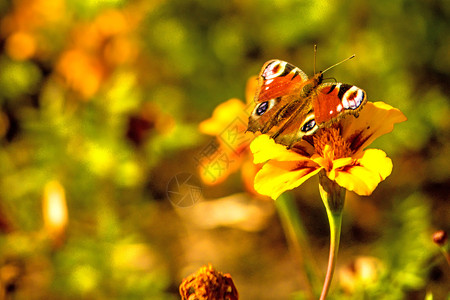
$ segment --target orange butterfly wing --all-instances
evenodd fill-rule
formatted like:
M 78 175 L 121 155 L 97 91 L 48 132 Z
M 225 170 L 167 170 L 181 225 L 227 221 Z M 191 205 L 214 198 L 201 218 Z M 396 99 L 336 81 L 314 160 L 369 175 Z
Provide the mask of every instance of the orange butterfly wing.
M 316 74 L 310 80 L 305 73 L 298 68 L 286 62 L 278 60 L 271 60 L 264 64 L 259 77 L 259 87 L 255 96 L 256 105 L 249 119 L 247 131 L 266 133 L 270 135 L 276 142 L 290 147 L 305 136 L 314 134 L 318 128 L 325 127 L 337 120 L 349 114 L 357 115 L 366 102 L 366 95 L 363 90 L 353 85 L 338 83 L 322 83 L 322 72 Z
M 259 75 L 259 86 L 256 93 L 255 98 L 256 105 L 249 119 L 248 130 L 252 132 L 258 132 L 267 133 L 275 126 L 280 125 L 292 110 L 294 105 L 298 105 L 299 94 L 305 84 L 309 81 L 307 75 L 298 68 L 286 62 L 278 60 L 272 60 L 265 63 Z
M 297 93 L 308 80 L 308 76 L 301 70 L 293 65 L 283 61 L 276 60 L 272 60 L 265 63 L 259 77 L 260 81 L 260 85 L 256 95 L 255 96 L 255 102 L 259 103 L 283 96 L 289 95 Z
M 317 91 L 313 97 L 312 103 L 314 111 L 316 124 L 317 123 L 321 128 L 336 120 L 348 114 L 356 115 L 362 108 L 367 100 L 366 93 L 361 89 L 353 85 L 338 83 L 325 83 L 317 86 Z

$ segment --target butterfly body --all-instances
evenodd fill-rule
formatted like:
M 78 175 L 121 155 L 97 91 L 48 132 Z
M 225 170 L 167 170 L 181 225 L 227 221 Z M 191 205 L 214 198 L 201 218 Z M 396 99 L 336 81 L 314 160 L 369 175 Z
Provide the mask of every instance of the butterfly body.
M 323 72 L 318 72 L 311 79 L 300 69 L 286 62 L 278 60 L 272 60 L 265 63 L 259 76 L 259 85 L 255 97 L 256 104 L 249 118 L 248 131 L 268 134 L 278 143 L 290 147 L 305 136 L 314 134 L 320 128 L 328 126 L 332 123 L 349 114 L 356 115 L 366 102 L 366 95 L 363 90 L 352 85 L 339 83 L 323 83 Z

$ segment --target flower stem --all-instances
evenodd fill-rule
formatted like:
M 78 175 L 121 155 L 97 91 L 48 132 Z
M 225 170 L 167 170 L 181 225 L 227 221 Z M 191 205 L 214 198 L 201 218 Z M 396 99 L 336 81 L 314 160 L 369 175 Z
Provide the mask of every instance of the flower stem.
M 444 230 L 439 230 L 433 234 L 433 240 L 435 244 L 439 247 L 442 253 L 446 259 L 449 266 L 450 266 L 450 244 L 448 239 L 447 234 Z
M 317 279 L 317 267 L 314 263 L 314 258 L 310 247 L 310 243 L 307 237 L 305 228 L 298 213 L 298 209 L 293 198 L 287 193 L 283 193 L 275 202 L 276 206 L 288 241 L 291 247 L 303 268 L 304 274 L 308 283 L 307 289 L 311 299 L 315 299 L 316 291 L 318 291 L 319 283 Z
M 326 275 L 321 295 L 319 300 L 324 300 L 328 292 L 332 279 L 334 271 L 337 256 L 339 248 L 340 236 L 341 229 L 342 213 L 337 214 L 331 214 L 333 215 L 328 214 L 328 218 L 330 223 L 330 246 L 328 263 Z
M 320 300 L 324 300 L 328 293 L 334 272 L 339 246 L 341 229 L 342 219 L 342 213 L 345 197 L 345 189 L 341 187 L 336 183 L 332 181 L 326 176 L 325 172 L 321 172 L 319 175 L 319 189 L 322 200 L 326 209 L 328 219 L 330 228 L 330 249 L 327 270 L 320 298 Z

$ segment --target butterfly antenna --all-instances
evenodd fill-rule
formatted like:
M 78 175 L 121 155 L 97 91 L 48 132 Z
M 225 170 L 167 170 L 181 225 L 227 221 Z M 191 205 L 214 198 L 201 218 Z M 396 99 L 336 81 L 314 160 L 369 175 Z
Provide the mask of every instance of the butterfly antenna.
M 314 74 L 316 74 L 315 69 L 316 71 L 316 56 L 317 50 L 317 46 L 315 43 L 314 48 L 314 67 L 313 65 Z
M 349 57 L 329 67 L 323 71 L 320 72 L 323 73 L 324 73 L 329 70 L 338 65 L 351 59 L 355 57 L 355 54 L 354 54 Z

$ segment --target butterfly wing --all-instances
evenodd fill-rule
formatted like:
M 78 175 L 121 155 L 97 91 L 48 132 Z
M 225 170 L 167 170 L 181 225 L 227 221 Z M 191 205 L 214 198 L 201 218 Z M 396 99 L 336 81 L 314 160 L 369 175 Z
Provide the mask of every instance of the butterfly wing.
M 307 75 L 300 69 L 286 62 L 278 60 L 272 60 L 265 63 L 259 75 L 259 85 L 254 99 L 256 104 L 249 118 L 248 131 L 255 132 L 268 133 L 275 126 L 282 125 L 291 112 L 297 110 L 297 106 L 301 105 L 302 101 L 298 101 L 299 95 L 304 85 L 309 81 Z
M 310 135 L 314 133 L 318 128 L 315 122 L 314 117 L 314 112 L 311 108 L 311 97 L 304 99 L 297 99 L 298 103 L 293 102 L 292 108 L 290 113 L 285 122 L 275 127 L 272 131 L 271 136 L 275 141 L 275 142 L 286 146 L 290 148 L 298 141 L 302 139 L 306 135 Z
M 290 147 L 298 141 L 306 136 L 314 134 L 320 128 L 325 127 L 349 114 L 357 115 L 366 102 L 366 93 L 361 89 L 353 85 L 338 83 L 325 83 L 319 85 L 312 90 L 308 97 L 298 98 L 292 102 L 292 110 L 289 111 L 289 116 L 283 124 L 271 135 L 276 142 Z M 293 104 L 297 101 L 301 101 L 297 104 Z
M 320 128 L 325 127 L 349 114 L 357 115 L 366 102 L 366 93 L 361 89 L 353 85 L 338 83 L 322 83 L 322 72 L 316 74 L 310 80 L 305 73 L 298 68 L 286 62 L 278 60 L 271 60 L 264 65 L 259 76 L 259 85 L 255 97 L 256 104 L 249 118 L 248 131 L 268 134 L 278 143 L 291 147 L 305 136 L 314 134 Z
M 276 60 L 272 60 L 265 63 L 263 66 L 259 77 L 260 85 L 255 96 L 255 102 L 258 103 L 283 96 L 296 93 L 301 88 L 304 83 L 308 81 L 308 76 L 303 71 L 291 64 L 284 61 Z
M 324 127 L 337 120 L 349 114 L 357 115 L 367 101 L 367 99 L 365 91 L 353 85 L 338 83 L 325 83 L 319 85 L 315 94 L 313 95 L 312 104 L 315 116 L 315 121 L 319 127 Z

